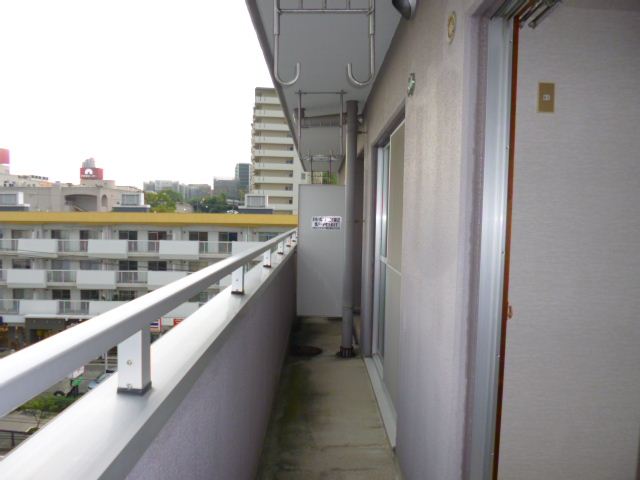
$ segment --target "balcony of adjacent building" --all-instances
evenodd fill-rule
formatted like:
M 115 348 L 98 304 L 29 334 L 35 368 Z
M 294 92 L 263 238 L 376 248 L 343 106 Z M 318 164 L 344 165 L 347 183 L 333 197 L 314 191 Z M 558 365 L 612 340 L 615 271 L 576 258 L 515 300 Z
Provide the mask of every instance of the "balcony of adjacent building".
M 255 98 L 255 104 L 258 105 L 262 104 L 271 105 L 280 105 L 280 101 L 278 97 L 275 94 L 271 96 L 267 95 L 256 95 Z
M 253 114 L 254 112 L 254 118 L 280 118 L 284 119 L 284 114 L 282 109 L 275 109 L 259 108 L 255 108 Z
M 293 138 L 289 136 L 261 135 L 257 135 L 252 138 L 252 142 L 255 146 L 256 144 L 277 145 L 284 145 L 286 146 L 293 145 Z
M 196 260 L 202 258 L 222 258 L 231 252 L 231 242 L 227 241 L 158 240 L 153 241 L 108 239 L 73 240 L 40 239 L 2 239 L 0 243 L 0 253 L 7 255 L 14 255 L 33 258 L 84 257 L 121 259 L 135 257 L 156 257 L 168 259 L 191 259 Z
M 289 132 L 289 126 L 284 122 L 279 123 L 275 122 L 257 121 L 252 124 L 252 133 L 261 132 L 267 132 L 271 131 L 278 132 Z
M 75 288 L 80 289 L 111 289 L 127 287 L 147 288 L 151 290 L 165 285 L 188 275 L 190 272 L 183 270 L 126 270 L 108 269 L 106 267 L 101 269 L 81 270 L 8 269 L 0 271 L 0 286 L 4 285 L 8 288 L 13 289 Z

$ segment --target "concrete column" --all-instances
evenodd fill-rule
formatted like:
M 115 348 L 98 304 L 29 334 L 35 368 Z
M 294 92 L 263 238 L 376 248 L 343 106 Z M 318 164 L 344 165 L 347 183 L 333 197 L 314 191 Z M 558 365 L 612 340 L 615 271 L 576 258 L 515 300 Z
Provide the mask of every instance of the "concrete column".
M 353 347 L 353 273 L 354 259 L 353 244 L 354 218 L 355 165 L 357 153 L 358 115 L 358 102 L 352 100 L 345 103 L 347 112 L 346 119 L 346 151 L 345 166 L 346 170 L 345 217 L 344 221 L 345 235 L 345 261 L 343 273 L 343 305 L 342 328 L 342 338 L 339 355 L 348 358 L 354 356 Z

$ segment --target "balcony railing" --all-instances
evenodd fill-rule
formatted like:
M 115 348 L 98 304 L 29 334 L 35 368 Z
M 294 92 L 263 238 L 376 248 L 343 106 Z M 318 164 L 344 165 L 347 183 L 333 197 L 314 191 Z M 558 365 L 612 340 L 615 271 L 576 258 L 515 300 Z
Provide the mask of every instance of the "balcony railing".
M 147 284 L 147 271 L 117 271 L 116 274 L 116 283 L 121 284 Z
M 18 240 L 16 239 L 0 239 L 0 251 L 16 251 L 18 247 Z
M 54 283 L 68 283 L 75 284 L 76 280 L 76 270 L 48 270 L 47 273 L 47 282 Z
M 248 478 L 256 467 L 262 444 L 255 439 L 262 437 L 269 416 L 279 370 L 286 350 L 289 329 L 295 314 L 295 271 L 294 266 L 295 234 L 292 230 L 236 256 L 228 258 L 12 354 L 0 360 L 0 416 L 4 415 L 117 344 L 118 348 L 118 372 L 86 395 L 0 462 L 0 478 L 110 478 L 139 477 L 147 462 L 157 465 L 154 454 L 168 459 L 162 447 L 168 433 L 172 451 L 174 440 L 182 441 L 184 437 L 162 427 L 177 423 L 198 444 L 204 445 L 212 432 L 226 441 L 194 453 L 206 463 L 207 476 L 211 478 L 215 470 L 223 478 Z M 151 346 L 149 324 L 231 273 L 233 278 L 232 286 L 216 296 Z M 189 473 L 185 469 L 194 457 L 185 451 L 185 455 L 172 455 L 167 467 L 177 476 Z M 244 445 L 242 455 L 229 455 L 231 445 Z M 249 270 L 245 267 L 260 256 L 262 263 Z M 146 394 L 153 382 L 152 393 Z M 195 411 L 207 411 L 204 416 Z M 193 415 L 184 421 L 183 415 Z
M 81 301 L 71 300 L 58 300 L 58 314 L 76 314 L 89 315 L 89 306 L 90 302 L 82 300 Z
M 20 300 L 8 299 L 0 299 L 0 313 L 5 314 L 18 314 L 19 310 Z
M 63 253 L 80 253 L 88 251 L 88 244 L 89 240 L 58 240 L 58 252 Z

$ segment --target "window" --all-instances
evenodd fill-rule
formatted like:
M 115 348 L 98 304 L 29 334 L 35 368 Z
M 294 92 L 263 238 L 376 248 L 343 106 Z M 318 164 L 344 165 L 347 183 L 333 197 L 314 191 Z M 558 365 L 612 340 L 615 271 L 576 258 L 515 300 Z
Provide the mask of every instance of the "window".
M 125 260 L 120 260 L 118 264 L 118 270 L 121 271 L 137 271 L 138 269 L 138 263 L 137 261 Z
M 136 241 L 138 238 L 138 232 L 136 231 L 131 231 L 123 230 L 118 232 L 120 241 L 121 240 L 129 240 Z
M 148 239 L 151 241 L 170 240 L 171 238 L 171 232 L 165 231 L 149 231 L 148 234 Z
M 51 292 L 53 301 L 54 300 L 69 300 L 71 299 L 70 290 L 64 289 L 52 289 Z
M 4 193 L 0 194 L 0 205 L 7 206 L 11 206 L 18 205 L 18 195 L 15 193 Z
M 100 298 L 100 294 L 99 290 L 81 290 L 80 292 L 81 296 L 81 300 L 86 301 L 98 301 Z
M 238 233 L 236 232 L 220 232 L 219 235 L 219 241 L 224 242 L 229 242 L 238 241 Z
M 32 263 L 31 259 L 13 259 L 12 262 L 12 268 L 15 269 L 31 269 L 32 267 Z
M 113 297 L 113 301 L 128 301 L 132 300 L 136 298 L 136 292 L 133 290 L 117 290 L 114 295 Z
M 25 300 L 32 299 L 33 297 L 33 290 L 21 289 L 13 289 L 12 294 L 13 299 L 16 300 Z
M 30 230 L 12 230 L 11 233 L 11 238 L 14 239 L 28 239 L 32 238 L 32 231 Z
M 69 231 L 67 230 L 52 230 L 50 231 L 51 239 L 63 240 L 65 240 L 69 239 Z
M 51 260 L 51 270 L 71 270 L 71 261 L 67 260 L 66 260 L 55 259 Z
M 138 237 L 138 231 L 119 231 L 119 240 L 128 240 L 128 251 L 133 252 L 138 251 L 138 245 L 137 241 Z
M 167 271 L 167 262 L 165 261 L 149 261 L 148 264 L 148 271 Z
M 80 263 L 80 270 L 101 270 L 102 268 L 101 261 L 99 260 L 81 260 Z
M 198 231 L 190 231 L 189 234 L 189 240 L 192 241 L 204 241 L 204 242 L 208 241 L 208 232 Z
M 274 238 L 279 234 L 275 232 L 259 232 L 257 233 L 258 241 L 261 242 L 265 242 Z
M 135 206 L 142 205 L 141 196 L 141 194 L 137 193 L 127 194 L 129 193 L 125 194 L 122 194 L 121 199 L 121 205 L 124 206 Z
M 80 230 L 79 235 L 81 240 L 98 239 L 99 237 L 99 232 L 95 230 Z

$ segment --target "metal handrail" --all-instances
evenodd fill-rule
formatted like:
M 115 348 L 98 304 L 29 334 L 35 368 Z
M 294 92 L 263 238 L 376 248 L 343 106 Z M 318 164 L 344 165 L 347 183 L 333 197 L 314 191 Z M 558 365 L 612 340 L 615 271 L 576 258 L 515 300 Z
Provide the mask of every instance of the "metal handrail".
M 262 253 L 264 267 L 271 267 L 271 251 L 275 248 L 284 255 L 287 244 L 291 248 L 296 241 L 297 230 L 293 229 L 239 255 L 230 257 L 133 300 L 19 351 L 0 360 L 0 416 L 3 416 L 63 378 L 79 366 L 87 363 L 118 344 L 118 392 L 144 393 L 150 386 L 149 359 L 150 353 L 149 324 L 206 289 L 210 285 L 232 273 L 233 278 L 232 289 L 235 293 L 243 293 L 245 266 Z

